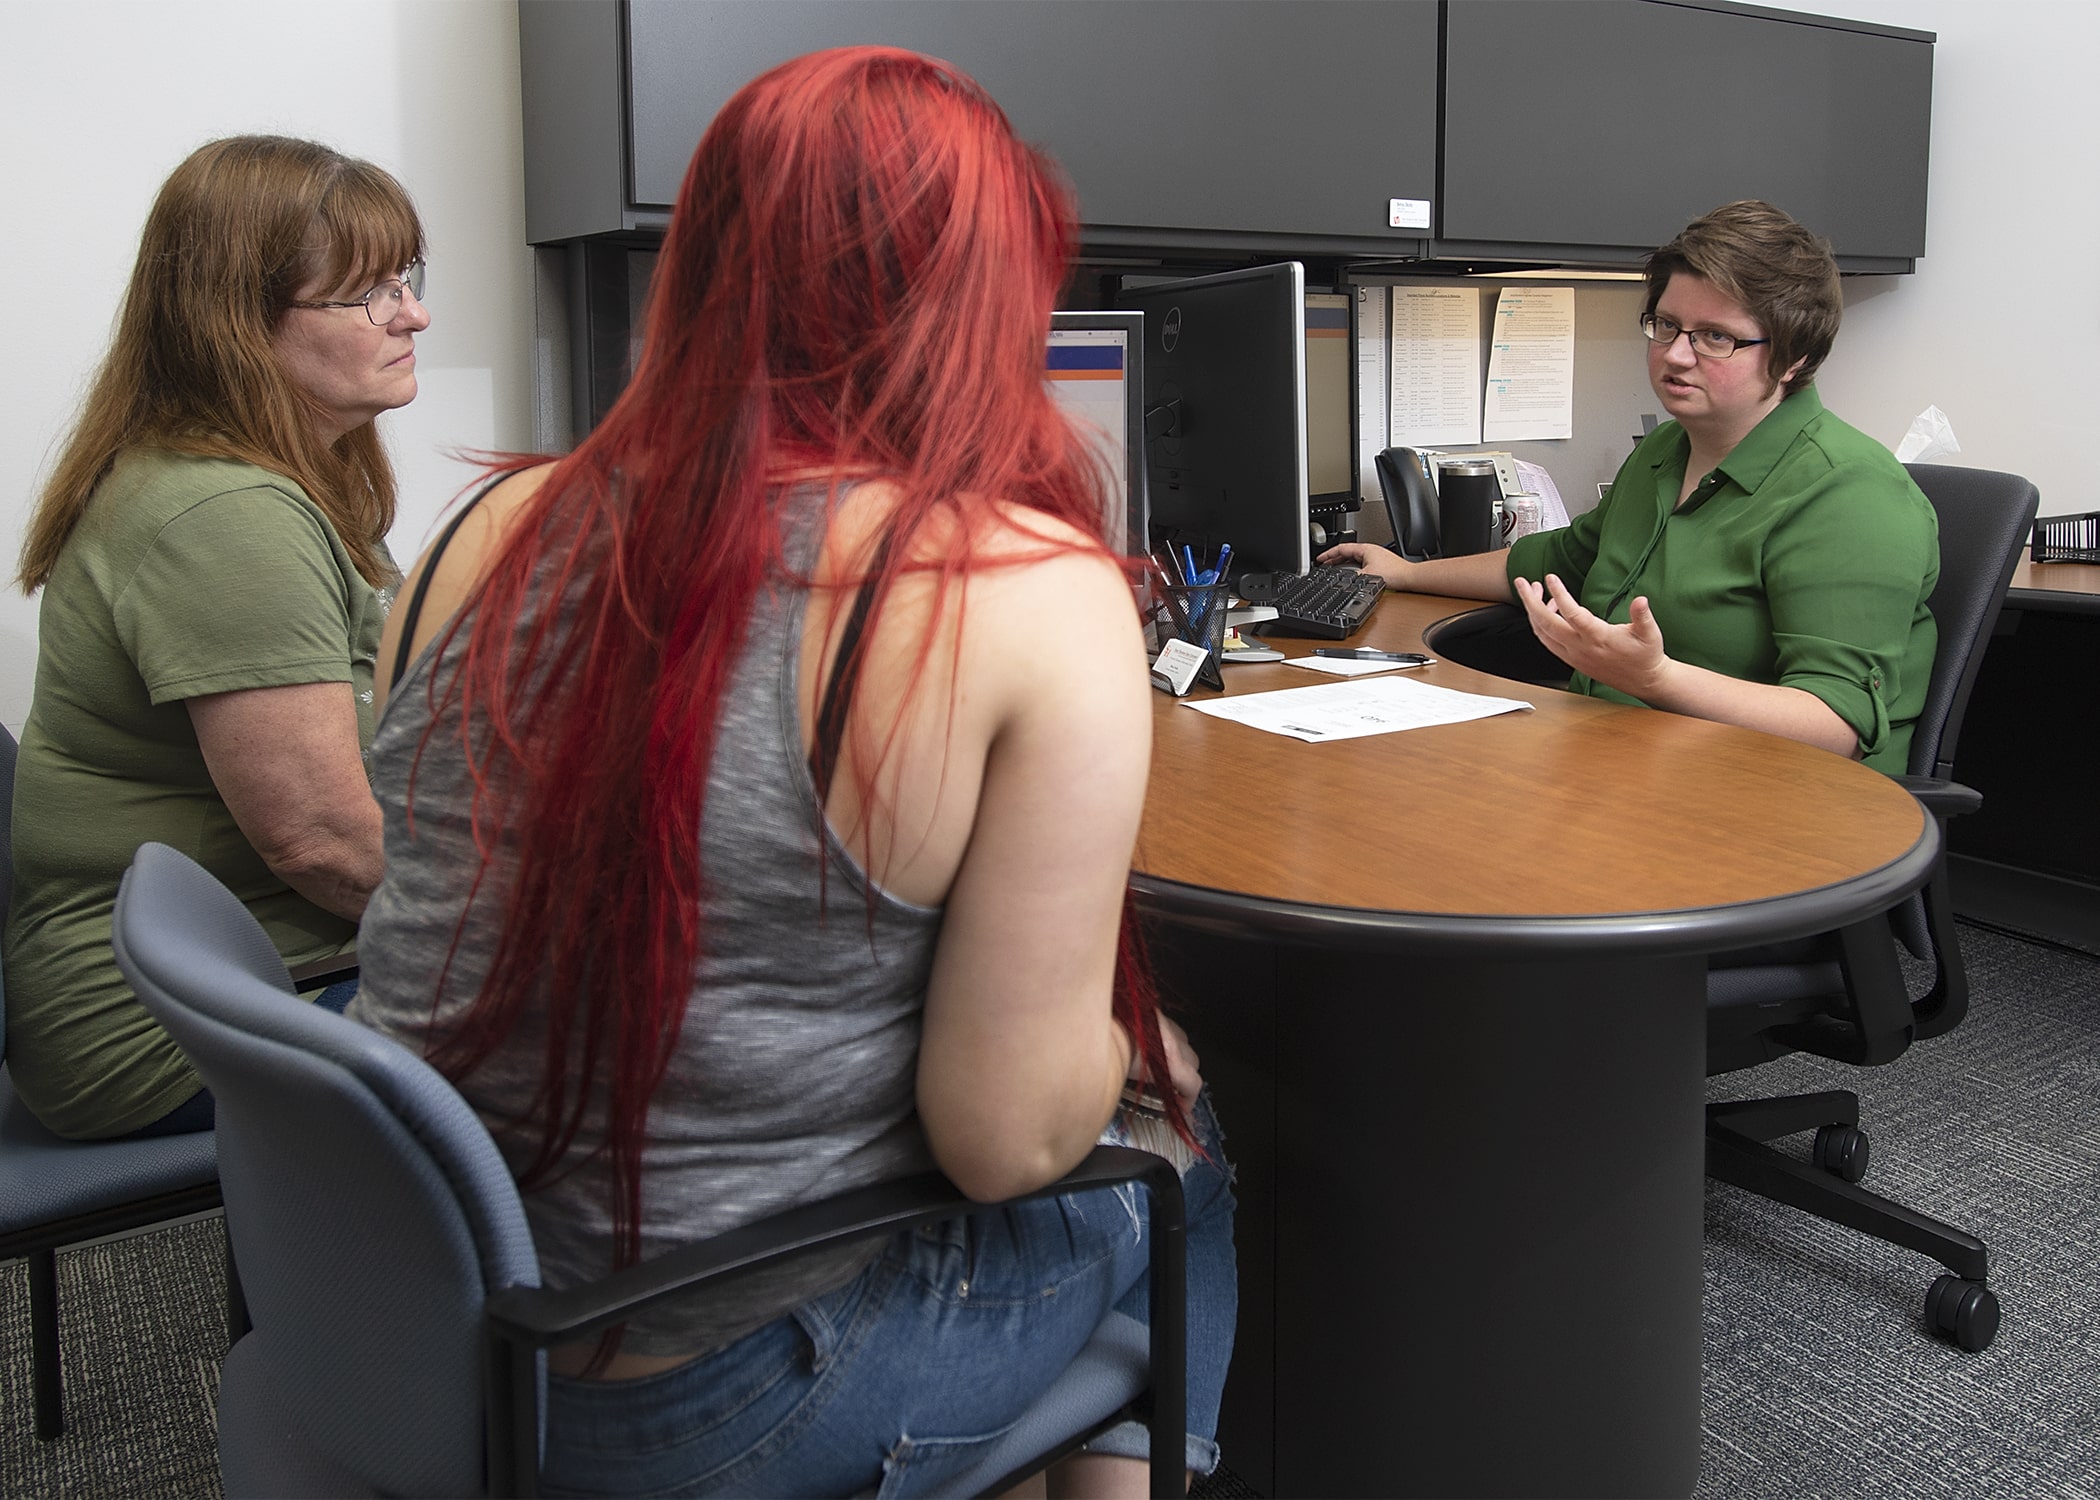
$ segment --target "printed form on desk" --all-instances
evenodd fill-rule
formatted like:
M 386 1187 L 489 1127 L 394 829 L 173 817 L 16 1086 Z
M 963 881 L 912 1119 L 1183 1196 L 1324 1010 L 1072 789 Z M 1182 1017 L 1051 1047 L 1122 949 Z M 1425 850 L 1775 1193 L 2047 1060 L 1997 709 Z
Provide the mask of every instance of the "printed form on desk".
M 1529 702 L 1460 692 L 1393 675 L 1186 703 L 1184 707 L 1312 744 L 1455 723 L 1533 709 Z

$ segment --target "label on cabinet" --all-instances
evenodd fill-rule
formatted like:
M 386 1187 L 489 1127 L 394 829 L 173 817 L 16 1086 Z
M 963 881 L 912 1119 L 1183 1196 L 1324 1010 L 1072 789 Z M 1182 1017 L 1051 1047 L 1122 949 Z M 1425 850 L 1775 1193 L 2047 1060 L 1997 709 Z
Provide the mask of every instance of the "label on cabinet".
M 1432 204 L 1430 200 L 1415 200 L 1395 198 L 1389 200 L 1389 228 L 1430 231 Z

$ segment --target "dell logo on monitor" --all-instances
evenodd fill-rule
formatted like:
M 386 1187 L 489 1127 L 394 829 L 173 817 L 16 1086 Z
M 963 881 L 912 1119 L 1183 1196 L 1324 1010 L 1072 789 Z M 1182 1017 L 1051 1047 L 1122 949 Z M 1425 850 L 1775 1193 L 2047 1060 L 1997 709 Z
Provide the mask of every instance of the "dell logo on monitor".
M 1178 306 L 1169 309 L 1162 326 L 1162 350 L 1170 354 L 1177 346 L 1182 327 L 1182 312 Z

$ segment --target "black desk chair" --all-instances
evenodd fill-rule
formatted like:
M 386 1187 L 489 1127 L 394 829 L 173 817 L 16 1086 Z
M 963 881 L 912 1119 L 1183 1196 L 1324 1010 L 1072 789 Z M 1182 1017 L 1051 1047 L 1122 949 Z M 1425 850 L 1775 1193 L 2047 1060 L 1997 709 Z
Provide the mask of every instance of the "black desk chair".
M 1375 462 L 1394 538 L 1393 550 L 1408 561 L 1418 562 L 1440 557 L 1439 513 L 1435 488 L 1415 450 L 1404 448 L 1388 448 L 1378 453 Z
M 218 1443 L 225 1494 L 285 1496 L 536 1494 L 540 1467 L 540 1351 L 600 1331 L 661 1300 L 824 1245 L 875 1238 L 980 1210 L 936 1171 L 798 1208 L 574 1288 L 542 1289 L 532 1237 L 514 1181 L 480 1120 L 444 1078 L 390 1038 L 294 998 L 283 963 L 253 917 L 207 872 L 177 851 L 151 842 L 141 847 L 116 901 L 116 959 L 148 1010 L 169 1030 L 214 1091 L 229 1235 L 238 1252 L 255 1327 L 230 1352 L 219 1380 Z M 1185 1231 L 1179 1174 L 1162 1156 L 1100 1146 L 1073 1172 L 1033 1197 L 1144 1182 L 1153 1205 L 1149 1327 L 1113 1312 L 1046 1394 L 951 1483 L 954 1493 L 996 1493 L 1066 1453 L 1137 1405 L 1151 1422 L 1153 1495 L 1183 1495 Z
M 1968 1001 L 1943 857 L 1921 895 L 1888 915 L 1800 945 L 1716 957 L 1709 975 L 1708 1075 L 1737 1071 L 1799 1050 L 1862 1066 L 1885 1065 L 1917 1041 L 1943 1034 L 1963 1019 Z M 1987 1251 L 1979 1238 L 1858 1187 L 1869 1157 L 1856 1094 L 1848 1091 L 1709 1104 L 1707 1111 L 1707 1175 L 1929 1256 L 1948 1268 L 1927 1291 L 1926 1316 L 1930 1329 L 1973 1353 L 1989 1345 L 2000 1315 L 1987 1281 Z M 1941 635 L 1924 711 L 1914 729 L 1907 786 L 1940 822 L 1981 805 L 1978 794 L 1951 781 L 1960 721 L 2039 501 L 2035 486 L 2017 475 L 1945 466 L 1912 465 L 1909 472 L 1938 512 L 1942 573 L 1930 601 Z M 1909 995 L 1894 951 L 1897 936 L 1916 956 L 1934 961 L 1934 981 L 1925 995 Z M 1810 1162 L 1781 1153 L 1766 1143 L 1811 1128 L 1817 1132 Z

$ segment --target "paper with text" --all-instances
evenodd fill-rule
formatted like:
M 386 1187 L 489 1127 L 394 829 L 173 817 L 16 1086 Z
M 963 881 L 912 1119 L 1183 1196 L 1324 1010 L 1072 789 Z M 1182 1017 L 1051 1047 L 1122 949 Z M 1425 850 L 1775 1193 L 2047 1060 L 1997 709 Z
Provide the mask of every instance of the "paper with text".
M 1184 703 L 1199 712 L 1313 744 L 1462 722 L 1533 708 L 1529 702 L 1465 693 L 1398 676 L 1382 676 L 1344 682 Z
M 1392 323 L 1390 341 L 1391 404 L 1390 445 L 1423 449 L 1481 442 L 1480 288 L 1394 286 L 1392 290 Z
M 1487 379 L 1482 442 L 1571 438 L 1575 346 L 1575 296 L 1573 287 L 1541 286 L 1501 289 L 1496 304 Z

